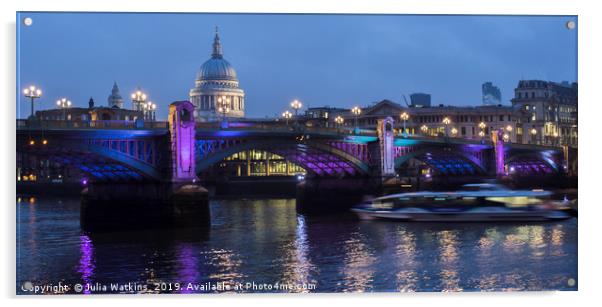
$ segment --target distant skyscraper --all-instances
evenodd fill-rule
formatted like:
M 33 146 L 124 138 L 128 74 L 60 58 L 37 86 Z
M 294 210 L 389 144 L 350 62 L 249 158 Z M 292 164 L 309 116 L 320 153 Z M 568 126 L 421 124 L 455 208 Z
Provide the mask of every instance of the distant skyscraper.
M 482 93 L 483 105 L 496 105 L 501 104 L 501 94 L 500 89 L 496 86 L 495 86 L 490 82 L 485 82 L 482 86 Z
M 108 106 L 111 107 L 119 108 L 123 108 L 123 99 L 121 95 L 118 87 L 116 83 L 117 82 L 115 82 L 112 89 L 111 94 L 108 98 Z
M 414 107 L 430 107 L 431 105 L 431 96 L 430 94 L 420 93 L 414 93 L 410 95 L 411 105 L 409 106 Z

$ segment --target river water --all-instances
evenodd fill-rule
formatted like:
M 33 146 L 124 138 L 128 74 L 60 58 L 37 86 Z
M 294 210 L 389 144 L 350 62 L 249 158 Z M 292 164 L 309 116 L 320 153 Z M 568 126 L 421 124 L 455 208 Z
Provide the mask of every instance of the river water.
M 322 216 L 306 216 L 295 213 L 295 199 L 215 200 L 211 202 L 212 226 L 204 230 L 182 231 L 144 231 L 106 234 L 88 234 L 79 229 L 79 198 L 35 198 L 22 196 L 17 201 L 17 294 L 39 293 L 48 285 L 51 293 L 158 293 L 258 292 L 483 291 L 528 290 L 577 290 L 577 218 L 560 222 L 531 224 L 425 223 L 404 223 L 377 221 L 360 221 L 350 214 Z

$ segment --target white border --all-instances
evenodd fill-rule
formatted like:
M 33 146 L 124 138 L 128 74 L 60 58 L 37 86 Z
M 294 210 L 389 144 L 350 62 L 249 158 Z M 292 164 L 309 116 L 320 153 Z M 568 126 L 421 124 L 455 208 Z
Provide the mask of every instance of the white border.
M 0 169 L 4 170 L 0 186 L 3 198 L 2 206 L 4 210 L 1 262 L 3 266 L 0 291 L 5 302 L 14 305 L 42 304 L 76 306 L 83 304 L 91 306 L 105 306 L 116 300 L 125 300 L 130 303 L 140 303 L 151 306 L 162 306 L 172 300 L 178 303 L 184 303 L 191 299 L 203 299 L 202 304 L 235 304 L 240 306 L 289 305 L 303 306 L 327 298 L 343 299 L 337 304 L 359 306 L 391 303 L 408 305 L 425 303 L 449 306 L 507 306 L 538 305 L 555 306 L 588 305 L 600 299 L 601 276 L 599 255 L 601 207 L 599 187 L 600 159 L 596 138 L 601 131 L 599 124 L 602 113 L 601 102 L 597 94 L 601 50 L 600 45 L 600 11 L 596 9 L 595 1 L 567 0 L 509 0 L 496 2 L 480 0 L 400 1 L 384 0 L 356 1 L 298 0 L 294 1 L 274 0 L 230 0 L 194 1 L 190 0 L 146 1 L 100 0 L 95 2 L 68 0 L 11 0 L 1 2 L 2 33 L 1 56 L 3 72 L 0 76 L 1 102 L 4 109 L 2 121 L 2 139 L 3 148 Z M 533 14 L 578 15 L 579 46 L 580 144 L 580 183 L 579 191 L 581 210 L 579 221 L 579 292 L 518 293 L 416 294 L 406 295 L 384 294 L 345 294 L 300 296 L 296 295 L 238 295 L 225 297 L 211 296 L 130 296 L 126 297 L 106 296 L 85 300 L 81 297 L 25 298 L 14 298 L 15 282 L 15 183 L 14 179 L 15 159 L 14 149 L 15 139 L 14 127 L 15 107 L 15 14 L 16 10 L 25 11 L 99 11 L 160 12 L 268 12 L 291 13 L 392 13 L 435 14 Z

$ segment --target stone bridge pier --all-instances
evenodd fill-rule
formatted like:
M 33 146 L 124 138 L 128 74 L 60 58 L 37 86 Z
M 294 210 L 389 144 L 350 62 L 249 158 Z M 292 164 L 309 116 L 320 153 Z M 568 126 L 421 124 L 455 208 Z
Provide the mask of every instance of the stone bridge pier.
M 395 179 L 396 177 L 394 149 L 395 145 L 395 140 L 393 128 L 393 118 L 378 119 L 377 132 L 377 139 L 367 144 L 370 158 L 369 166 L 370 170 L 369 174 L 347 178 L 310 178 L 299 184 L 297 190 L 297 211 L 304 213 L 323 213 L 348 211 L 351 207 L 376 196 L 382 195 L 389 185 L 396 185 Z
M 168 149 L 167 159 L 159 166 L 159 171 L 164 177 L 160 180 L 154 180 L 138 182 L 93 182 L 82 192 L 81 215 L 81 225 L 84 230 L 91 231 L 105 231 L 131 229 L 203 227 L 210 225 L 210 214 L 207 190 L 197 183 L 194 146 L 195 138 L 195 122 L 193 116 L 194 106 L 188 101 L 173 102 L 169 107 L 169 133 L 162 137 Z

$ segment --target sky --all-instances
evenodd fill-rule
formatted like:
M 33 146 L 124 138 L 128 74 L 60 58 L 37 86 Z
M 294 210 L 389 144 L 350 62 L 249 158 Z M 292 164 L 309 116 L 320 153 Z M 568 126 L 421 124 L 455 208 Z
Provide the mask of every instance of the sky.
M 246 92 L 246 117 L 255 118 L 277 116 L 289 107 L 290 100 L 299 99 L 307 107 L 329 106 L 338 107 L 366 106 L 385 98 L 404 105 L 402 96 L 417 92 L 431 93 L 433 104 L 458 105 L 478 105 L 482 103 L 481 84 L 489 80 L 501 89 L 503 104 L 509 104 L 519 79 L 534 79 L 577 82 L 577 29 L 570 30 L 565 26 L 568 20 L 578 21 L 576 16 L 482 16 L 372 15 L 241 14 L 59 13 L 29 13 L 23 12 L 16 19 L 33 18 L 30 27 L 19 21 L 17 33 L 17 78 L 18 94 L 25 87 L 33 84 L 43 89 L 43 97 L 36 101 L 36 109 L 53 108 L 57 99 L 67 97 L 76 106 L 86 107 L 91 96 L 97 105 L 106 105 L 114 80 L 119 85 L 126 107 L 131 108 L 130 94 L 139 86 L 158 107 L 157 119 L 166 119 L 169 102 L 187 99 L 200 66 L 210 58 L 215 26 L 219 27 L 224 56 L 236 69 L 241 88 Z M 29 116 L 29 100 L 20 95 L 16 116 L 22 118 Z

